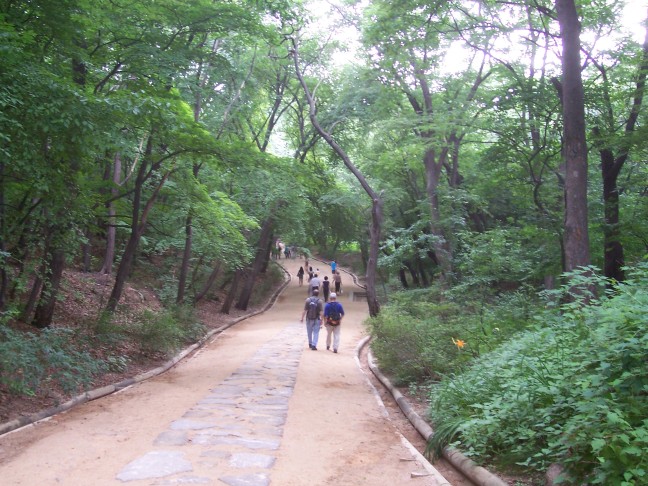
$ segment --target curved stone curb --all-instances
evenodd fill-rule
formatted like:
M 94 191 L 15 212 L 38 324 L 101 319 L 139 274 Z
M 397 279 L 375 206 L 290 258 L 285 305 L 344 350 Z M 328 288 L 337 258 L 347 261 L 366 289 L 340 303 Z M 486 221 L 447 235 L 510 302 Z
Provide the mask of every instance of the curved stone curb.
M 443 457 L 465 476 L 479 486 L 509 486 L 506 482 L 484 468 L 480 466 L 457 450 L 447 447 L 443 451 Z M 427 441 L 431 438 L 434 433 L 430 425 L 417 414 L 406 399 L 400 392 L 380 370 L 375 364 L 371 350 L 369 348 L 368 353 L 368 361 L 370 369 L 380 382 L 388 389 L 403 412 L 422 437 Z M 367 344 L 372 337 L 367 337 L 363 344 Z
M 278 297 L 292 279 L 290 273 L 280 264 L 275 262 L 282 270 L 287 277 L 283 284 L 273 293 L 268 302 L 262 309 L 239 317 L 229 323 L 210 331 L 198 341 L 184 350 L 161 366 L 117 383 L 83 393 L 57 406 L 51 407 L 30 415 L 18 418 L 0 425 L 0 436 L 69 410 L 77 405 L 103 397 L 124 389 L 135 384 L 159 375 L 167 371 L 193 352 L 206 344 L 214 335 L 222 333 L 223 331 L 244 320 L 269 310 L 275 303 Z
M 397 433 L 403 444 L 413 455 L 416 459 L 436 482 L 436 486 L 452 486 L 434 466 L 430 463 L 428 459 L 419 452 L 413 444 L 399 432 Z M 355 354 L 354 358 L 359 369 L 365 374 L 360 363 L 360 355 L 365 345 L 371 340 L 371 336 L 365 336 L 357 345 L 355 349 Z M 379 405 L 382 415 L 389 420 L 389 414 L 378 392 L 369 379 L 367 377 L 367 382 L 371 388 L 375 398 Z

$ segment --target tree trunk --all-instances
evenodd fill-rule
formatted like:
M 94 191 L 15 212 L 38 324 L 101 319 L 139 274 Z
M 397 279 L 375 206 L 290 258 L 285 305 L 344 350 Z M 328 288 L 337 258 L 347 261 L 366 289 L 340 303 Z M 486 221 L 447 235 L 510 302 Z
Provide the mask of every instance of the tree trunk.
M 428 148 L 424 155 L 424 164 L 426 176 L 426 191 L 430 205 L 431 219 L 430 225 L 432 234 L 435 238 L 433 244 L 435 254 L 441 274 L 442 280 L 445 280 L 451 271 L 451 256 L 449 243 L 446 237 L 441 224 L 441 216 L 439 206 L 438 191 L 441 175 L 442 163 L 436 161 L 436 155 L 434 150 Z
M 229 314 L 231 306 L 234 301 L 236 294 L 238 290 L 239 283 L 243 275 L 243 270 L 237 269 L 232 280 L 229 291 L 225 300 L 221 308 L 220 312 L 225 314 Z
M 3 158 L 0 162 L 0 249 L 1 255 L 0 260 L 2 263 L 0 266 L 0 311 L 4 311 L 6 304 L 9 286 L 9 278 L 7 270 L 8 261 L 7 260 L 7 248 L 5 234 L 6 230 L 5 205 L 5 182 L 4 178 L 5 172 L 5 162 Z
M 106 311 L 110 312 L 114 312 L 121 297 L 125 283 L 131 271 L 139 241 L 144 233 L 147 223 L 148 215 L 161 189 L 170 175 L 169 171 L 161 178 L 140 214 L 141 203 L 143 187 L 148 178 L 160 168 L 161 160 L 152 165 L 147 176 L 147 169 L 148 165 L 146 161 L 150 158 L 152 151 L 152 136 L 149 136 L 144 159 L 141 164 L 138 173 L 135 184 L 132 213 L 131 232 L 129 239 L 123 253 L 117 273 L 112 291 L 106 306 Z
M 401 284 L 404 289 L 409 289 L 409 285 L 406 277 L 405 268 L 401 267 L 398 272 L 399 278 Z
M 420 288 L 421 286 L 420 280 L 418 275 L 418 271 L 410 261 L 405 261 L 404 264 L 410 273 L 411 277 L 412 275 L 413 284 L 415 287 Z
M 609 279 L 619 282 L 625 279 L 623 268 L 625 263 L 623 246 L 621 242 L 621 233 L 619 225 L 619 198 L 618 177 L 628 157 L 632 144 L 630 140 L 634 135 L 636 125 L 643 103 L 644 92 L 648 73 L 648 29 L 647 27 L 643 45 L 641 62 L 638 69 L 635 93 L 632 101 L 631 110 L 627 119 L 619 150 L 615 156 L 613 149 L 608 142 L 607 137 L 601 137 L 604 141 L 599 149 L 603 184 L 604 218 L 604 274 Z M 607 74 L 604 68 L 600 67 L 601 73 L 606 80 Z M 614 130 L 614 118 L 610 122 L 610 130 Z M 600 135 L 599 130 L 595 128 L 595 134 Z M 612 110 L 611 102 L 608 96 L 608 101 Z
M 584 99 L 580 60 L 580 26 L 574 0 L 556 0 L 555 4 L 559 23 L 563 47 L 562 60 L 563 88 L 563 112 L 564 134 L 563 157 L 566 165 L 565 178 L 565 211 L 564 215 L 565 271 L 570 271 L 590 264 L 587 194 L 587 150 L 585 130 Z
M 255 282 L 257 277 L 260 273 L 264 263 L 268 256 L 267 254 L 269 246 L 272 242 L 272 238 L 274 223 L 274 217 L 272 216 L 276 211 L 271 211 L 271 216 L 267 217 L 262 226 L 253 263 L 245 281 L 242 291 L 236 304 L 236 308 L 242 310 L 246 310 L 253 292 Z
M 103 264 L 100 270 L 100 274 L 111 275 L 114 261 L 116 242 L 116 222 L 114 205 L 112 201 L 117 196 L 118 190 L 117 188 L 120 182 L 121 172 L 121 157 L 120 153 L 116 153 L 114 158 L 113 169 L 113 186 L 111 190 L 112 196 L 111 200 L 105 205 L 108 213 L 108 217 L 106 233 L 106 245 Z
M 214 267 L 201 291 L 197 294 L 194 300 L 194 303 L 197 303 L 205 297 L 213 285 L 220 271 L 222 264 L 220 260 Z
M 380 306 L 377 296 L 376 289 L 377 259 L 378 259 L 383 217 L 382 206 L 382 197 L 373 190 L 362 173 L 356 167 L 343 149 L 333 138 L 331 134 L 323 129 L 318 120 L 315 100 L 302 76 L 299 64 L 298 48 L 297 41 L 293 37 L 292 42 L 292 52 L 296 74 L 309 104 L 309 114 L 312 125 L 319 134 L 342 160 L 347 168 L 356 178 L 372 201 L 372 219 L 370 229 L 370 241 L 366 275 L 367 299 L 370 317 L 375 317 L 379 314 Z
M 176 304 L 181 305 L 184 301 L 187 277 L 189 270 L 192 248 L 193 227 L 192 224 L 192 215 L 190 214 L 186 217 L 185 230 L 185 242 L 182 261 L 181 263 L 179 277 L 176 300 Z
M 41 292 L 41 296 L 37 305 L 32 323 L 37 328 L 42 329 L 50 326 L 53 318 L 56 303 L 65 266 L 65 251 L 62 249 L 55 249 L 52 253 L 49 268 L 49 277 L 44 282 Z

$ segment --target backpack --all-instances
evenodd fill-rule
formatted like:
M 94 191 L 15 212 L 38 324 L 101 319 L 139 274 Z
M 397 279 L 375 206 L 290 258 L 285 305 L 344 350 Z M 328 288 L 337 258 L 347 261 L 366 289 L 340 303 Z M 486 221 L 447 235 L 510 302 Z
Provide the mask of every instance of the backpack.
M 342 317 L 339 304 L 335 303 L 331 304 L 329 312 L 327 318 L 327 323 L 330 325 L 339 325 Z
M 315 297 L 311 297 L 309 300 L 307 312 L 307 319 L 318 319 L 321 308 L 319 298 Z

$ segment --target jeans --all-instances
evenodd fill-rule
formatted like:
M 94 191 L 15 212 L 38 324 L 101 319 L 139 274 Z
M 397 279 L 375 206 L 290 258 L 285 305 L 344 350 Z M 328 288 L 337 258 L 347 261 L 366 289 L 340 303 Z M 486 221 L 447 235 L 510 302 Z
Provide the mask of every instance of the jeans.
M 318 341 L 320 326 L 320 319 L 310 319 L 306 318 L 306 327 L 309 344 L 312 347 L 316 347 Z

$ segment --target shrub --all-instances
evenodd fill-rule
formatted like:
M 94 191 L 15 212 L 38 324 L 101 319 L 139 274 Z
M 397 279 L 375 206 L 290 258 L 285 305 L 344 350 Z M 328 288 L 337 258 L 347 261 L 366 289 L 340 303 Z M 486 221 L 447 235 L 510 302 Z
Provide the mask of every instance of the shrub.
M 443 375 L 451 373 L 471 359 L 493 348 L 508 336 L 528 326 L 530 316 L 535 304 L 523 291 L 509 293 L 492 299 L 492 305 L 487 307 L 481 302 L 474 303 L 464 297 L 460 303 L 445 299 L 432 289 L 399 292 L 393 295 L 390 304 L 383 307 L 379 316 L 368 321 L 373 339 L 372 348 L 382 369 L 393 376 L 396 381 L 406 384 L 440 379 Z
M 76 392 L 89 386 L 94 376 L 104 371 L 105 365 L 102 361 L 92 357 L 88 352 L 84 351 L 72 331 L 64 329 L 46 329 L 38 334 L 17 332 L 7 327 L 0 327 L 0 381 L 12 392 L 18 394 L 35 395 L 37 391 L 46 384 L 48 388 L 59 387 L 66 393 Z
M 564 463 L 571 479 L 577 483 L 634 485 L 645 484 L 648 468 L 648 413 L 646 364 L 648 360 L 648 264 L 629 272 L 629 279 L 592 304 L 584 306 L 574 302 L 546 312 L 537 328 L 512 338 L 494 351 L 477 359 L 468 370 L 445 379 L 431 394 L 433 421 L 453 433 L 436 437 L 432 446 L 437 449 L 451 442 L 471 456 L 512 462 L 541 470 L 554 461 Z M 594 275 L 591 287 L 596 287 L 602 280 Z M 562 293 L 570 292 L 567 285 Z

